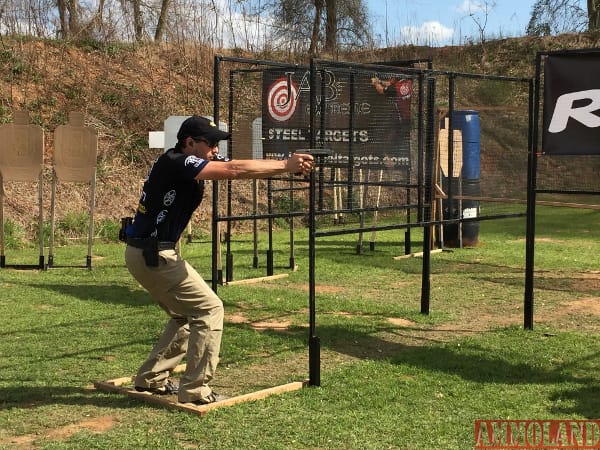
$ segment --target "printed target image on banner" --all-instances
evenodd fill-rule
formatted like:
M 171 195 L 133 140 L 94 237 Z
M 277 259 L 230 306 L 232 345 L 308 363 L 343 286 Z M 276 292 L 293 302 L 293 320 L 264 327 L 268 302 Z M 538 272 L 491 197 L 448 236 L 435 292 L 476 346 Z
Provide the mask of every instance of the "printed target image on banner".
M 544 65 L 544 102 L 542 148 L 542 153 L 556 155 L 593 155 L 600 154 L 600 76 L 600 55 L 596 53 L 574 53 L 568 54 L 549 55 L 546 59 Z
M 384 165 L 410 166 L 411 112 L 413 87 L 411 77 L 395 74 L 373 73 L 356 73 L 352 75 L 346 71 L 322 70 L 318 72 L 315 88 L 317 92 L 315 110 L 315 136 L 317 146 L 333 150 L 333 163 L 347 164 L 351 154 L 355 165 L 379 166 Z M 311 88 L 310 71 L 299 68 L 264 70 L 263 78 L 262 144 L 264 156 L 272 158 L 283 158 L 282 148 L 289 152 L 310 147 L 311 138 L 310 119 L 310 98 Z

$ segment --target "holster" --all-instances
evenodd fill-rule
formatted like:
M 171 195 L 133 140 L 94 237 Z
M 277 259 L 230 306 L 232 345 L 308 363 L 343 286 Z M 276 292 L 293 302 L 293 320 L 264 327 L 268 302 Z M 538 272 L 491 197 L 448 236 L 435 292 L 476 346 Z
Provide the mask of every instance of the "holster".
M 147 238 L 145 247 L 144 247 L 142 252 L 145 262 L 148 267 L 159 267 L 159 250 L 158 239 L 154 238 Z
M 121 220 L 121 226 L 119 231 L 119 235 L 118 237 L 120 241 L 125 242 L 127 241 L 126 228 L 132 223 L 133 219 L 133 217 L 122 217 Z
M 127 237 L 127 244 L 137 248 L 142 249 L 142 252 L 146 265 L 150 267 L 158 267 L 159 263 L 159 251 L 164 250 L 175 249 L 177 243 L 170 241 L 160 241 L 156 238 L 152 237 L 144 238 L 137 238 Z

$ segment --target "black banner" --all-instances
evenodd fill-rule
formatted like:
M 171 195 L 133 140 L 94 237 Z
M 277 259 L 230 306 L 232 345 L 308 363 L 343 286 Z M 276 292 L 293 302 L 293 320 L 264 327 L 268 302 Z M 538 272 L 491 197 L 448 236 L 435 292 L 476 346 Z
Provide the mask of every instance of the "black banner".
M 544 65 L 544 104 L 542 146 L 542 153 L 554 155 L 589 155 L 600 154 L 600 53 L 574 53 L 572 54 L 549 55 L 546 59 Z
M 318 72 L 317 81 L 316 130 L 316 146 L 333 150 L 332 161 L 347 164 L 351 149 L 354 164 L 410 166 L 410 124 L 413 81 L 410 77 L 396 74 L 357 73 L 352 77 L 349 72 L 325 70 Z M 310 70 L 293 68 L 266 70 L 263 74 L 262 144 L 264 157 L 285 157 L 287 153 L 310 146 Z

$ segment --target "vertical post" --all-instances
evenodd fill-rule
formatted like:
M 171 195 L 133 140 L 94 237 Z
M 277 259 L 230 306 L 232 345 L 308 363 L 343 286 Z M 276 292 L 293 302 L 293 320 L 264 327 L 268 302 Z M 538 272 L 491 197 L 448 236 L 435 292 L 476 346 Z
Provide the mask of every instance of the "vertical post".
M 541 54 L 537 52 L 536 61 L 536 69 L 535 88 L 531 79 L 529 83 L 529 109 L 528 160 L 527 198 L 526 253 L 525 287 L 524 298 L 524 329 L 533 330 L 534 306 L 534 297 L 533 293 L 534 275 L 535 222 L 536 206 L 536 186 L 537 156 L 538 128 L 540 72 L 541 62 Z
M 43 270 L 45 265 L 44 248 L 44 239 L 43 216 L 43 170 L 40 170 L 38 182 L 38 199 L 39 211 L 38 222 L 39 244 L 39 254 L 38 267 Z M 91 249 L 89 253 L 91 255 Z
M 91 177 L 90 188 L 90 220 L 89 224 L 88 247 L 88 252 L 86 262 L 86 267 L 91 271 L 92 265 L 92 249 L 94 230 L 94 216 L 95 202 L 96 180 L 95 170 Z
M 233 281 L 233 256 L 231 248 L 232 225 L 230 220 L 227 221 L 226 236 L 226 271 L 225 280 L 228 282 Z M 229 79 L 229 104 L 228 111 L 229 109 L 228 118 L 229 126 L 232 127 L 233 121 L 233 111 L 234 107 L 233 98 L 234 72 L 230 70 Z M 227 179 L 227 216 L 232 217 L 232 181 Z M 232 139 L 228 143 L 228 158 L 231 159 L 233 149 L 232 148 Z M 219 126 L 219 121 L 216 121 L 217 126 Z
M 267 262 L 267 276 L 272 276 L 274 273 L 273 250 L 273 218 L 269 216 L 268 221 L 268 239 Z M 270 177 L 267 181 L 267 200 L 268 214 L 271 215 L 273 211 L 273 205 L 272 207 L 273 197 L 273 191 L 272 180 Z
M 259 264 L 258 253 L 258 228 L 257 221 L 256 217 L 258 209 L 258 180 L 254 179 L 252 181 L 252 191 L 253 217 L 253 268 L 257 269 Z
M 223 279 L 222 274 L 222 268 L 219 263 L 218 258 L 220 251 L 220 243 L 218 213 L 218 196 L 219 184 L 215 179 L 212 183 L 213 194 L 212 192 L 212 275 L 211 286 L 214 292 L 217 292 L 218 281 Z M 214 58 L 213 75 L 213 100 L 214 104 L 213 117 L 216 124 L 219 124 L 219 89 L 220 79 L 219 75 L 220 69 L 220 58 L 217 54 Z
M 290 214 L 289 218 L 290 236 L 289 234 L 290 242 L 290 247 L 289 268 L 294 271 L 296 267 L 295 258 L 294 229 L 294 216 Z M 294 184 L 293 175 L 290 174 L 289 179 L 290 205 L 290 212 L 294 212 L 295 208 L 294 201 Z
M 433 125 L 437 123 L 437 117 L 434 111 L 435 99 L 435 78 L 428 78 L 427 101 L 426 147 L 426 156 L 424 202 L 424 218 L 425 224 L 424 228 L 422 274 L 421 303 L 421 314 L 429 314 L 430 298 L 430 258 L 432 229 L 431 218 L 431 200 L 433 197 L 433 182 L 432 184 L 434 166 L 433 162 L 434 158 L 434 134 L 436 131 Z
M 448 181 L 447 191 L 448 213 L 448 217 L 451 221 L 455 219 L 455 211 L 454 198 L 455 194 L 452 181 L 454 172 L 454 106 L 455 84 L 455 74 L 450 74 L 448 79 L 449 87 L 449 102 L 448 109 L 449 107 L 448 120 L 448 175 L 447 173 Z
M 50 215 L 49 250 L 47 266 L 51 268 L 53 265 L 54 238 L 55 230 L 55 203 L 56 189 L 57 177 L 56 172 L 53 168 L 52 172 L 51 193 Z
M 316 333 L 316 299 L 315 268 L 316 260 L 315 243 L 316 223 L 315 198 L 316 194 L 315 181 L 315 169 L 310 173 L 309 182 L 309 213 L 308 217 L 309 223 L 309 385 L 314 386 L 320 386 L 320 341 Z M 315 148 L 316 144 L 315 114 L 317 102 L 316 75 L 316 64 L 313 57 L 310 64 L 310 138 L 311 148 Z
M 4 225 L 4 200 L 3 179 L 0 173 L 0 267 L 3 268 L 5 267 L 5 246 Z
M 347 171 L 348 169 L 347 178 L 347 194 L 346 201 L 347 199 L 346 210 L 351 211 L 352 209 L 353 188 L 354 172 L 354 152 L 353 139 L 350 140 Z M 355 105 L 356 88 L 354 78 L 354 73 L 351 74 L 350 93 L 350 105 Z M 349 135 L 353 137 L 354 121 L 354 108 L 350 106 L 350 113 L 349 122 L 350 131 Z
M 422 214 L 423 198 L 424 194 L 423 190 L 424 182 L 423 166 L 424 164 L 423 158 L 424 152 L 424 141 L 423 137 L 425 130 L 423 129 L 424 117 L 423 108 L 424 110 L 424 101 L 423 101 L 425 93 L 424 80 L 424 74 L 420 72 L 418 79 L 419 79 L 418 96 L 418 118 L 417 145 L 418 149 L 417 154 L 417 202 L 418 206 L 417 211 L 417 222 L 422 222 L 423 218 Z

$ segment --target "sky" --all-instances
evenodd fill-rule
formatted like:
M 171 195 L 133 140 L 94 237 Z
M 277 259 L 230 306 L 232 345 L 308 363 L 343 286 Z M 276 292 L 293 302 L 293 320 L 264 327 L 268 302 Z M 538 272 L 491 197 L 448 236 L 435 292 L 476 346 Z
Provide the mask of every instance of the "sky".
M 485 38 L 490 39 L 523 36 L 530 18 L 534 0 L 365 0 L 374 24 L 373 32 L 376 38 L 380 40 L 382 46 L 389 46 L 406 44 L 435 46 L 460 45 L 470 41 L 481 42 L 481 29 L 485 34 Z

